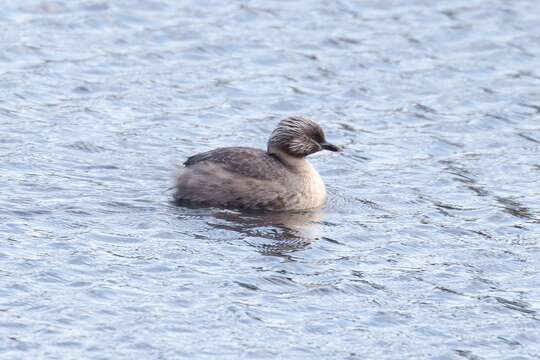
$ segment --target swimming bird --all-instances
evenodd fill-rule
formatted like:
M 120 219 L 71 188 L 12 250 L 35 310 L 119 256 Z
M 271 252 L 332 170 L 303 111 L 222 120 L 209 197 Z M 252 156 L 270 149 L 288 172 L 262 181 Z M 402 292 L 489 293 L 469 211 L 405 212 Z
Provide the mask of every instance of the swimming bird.
M 184 166 L 177 178 L 174 196 L 175 201 L 180 204 L 193 204 L 222 207 L 271 210 L 301 210 L 319 208 L 325 204 L 326 190 L 324 182 L 318 173 L 304 157 L 322 150 L 339 151 L 338 147 L 327 142 L 322 128 L 315 122 L 305 117 L 294 116 L 281 121 L 268 140 L 266 151 L 247 147 L 224 147 L 191 156 L 184 162 Z

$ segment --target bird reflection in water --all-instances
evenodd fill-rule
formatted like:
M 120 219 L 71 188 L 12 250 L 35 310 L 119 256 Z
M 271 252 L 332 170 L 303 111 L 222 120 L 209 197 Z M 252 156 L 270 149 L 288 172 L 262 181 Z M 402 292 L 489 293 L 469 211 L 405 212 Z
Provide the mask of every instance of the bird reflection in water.
M 233 231 L 241 235 L 241 238 L 248 244 L 256 248 L 261 254 L 284 257 L 292 260 L 290 253 L 303 250 L 313 242 L 323 236 L 320 222 L 324 220 L 324 212 L 320 210 L 293 212 L 240 212 L 223 210 L 217 212 L 212 215 L 220 222 L 213 223 L 209 222 L 208 225 L 214 228 L 224 230 Z

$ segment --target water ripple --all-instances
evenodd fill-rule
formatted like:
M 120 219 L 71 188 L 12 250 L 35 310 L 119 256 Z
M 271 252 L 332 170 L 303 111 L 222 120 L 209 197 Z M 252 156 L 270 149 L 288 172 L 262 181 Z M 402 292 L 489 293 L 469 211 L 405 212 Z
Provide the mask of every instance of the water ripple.
M 421 1 L 309 2 L 129 1 L 5 0 L 0 15 L 0 126 L 3 131 L 0 147 L 0 330 L 7 334 L 0 341 L 0 358 L 191 358 L 397 359 L 408 358 L 502 358 L 539 359 L 540 198 L 538 175 L 540 170 L 539 37 L 535 30 L 540 20 L 538 4 L 532 0 L 506 2 L 501 0 L 436 3 Z M 170 188 L 178 165 L 189 155 L 220 146 L 236 145 L 262 147 L 278 120 L 292 114 L 310 115 L 324 125 L 328 138 L 344 147 L 343 154 L 317 154 L 310 159 L 327 182 L 329 198 L 325 210 L 283 214 L 242 212 L 220 209 L 179 208 L 171 204 Z

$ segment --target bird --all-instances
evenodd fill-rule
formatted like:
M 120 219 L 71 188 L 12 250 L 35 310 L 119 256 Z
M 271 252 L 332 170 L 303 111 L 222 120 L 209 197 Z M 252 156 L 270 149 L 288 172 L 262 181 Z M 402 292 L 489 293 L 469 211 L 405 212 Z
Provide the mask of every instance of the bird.
M 326 187 L 320 175 L 305 157 L 325 149 L 334 152 L 342 151 L 339 147 L 327 142 L 322 128 L 314 121 L 306 117 L 293 116 L 280 121 L 268 140 L 266 151 L 248 147 L 224 147 L 197 154 L 187 158 L 176 179 L 174 200 L 177 204 L 182 205 L 277 211 L 304 210 L 322 208 L 326 199 Z

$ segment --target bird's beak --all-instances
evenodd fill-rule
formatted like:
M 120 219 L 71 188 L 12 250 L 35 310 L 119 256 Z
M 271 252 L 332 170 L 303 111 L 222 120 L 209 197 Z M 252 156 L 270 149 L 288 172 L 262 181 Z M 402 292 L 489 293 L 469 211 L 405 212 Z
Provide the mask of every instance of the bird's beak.
M 328 150 L 334 152 L 338 152 L 342 150 L 337 146 L 326 142 L 319 143 L 321 144 L 322 149 Z

